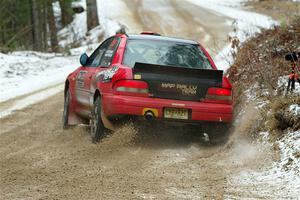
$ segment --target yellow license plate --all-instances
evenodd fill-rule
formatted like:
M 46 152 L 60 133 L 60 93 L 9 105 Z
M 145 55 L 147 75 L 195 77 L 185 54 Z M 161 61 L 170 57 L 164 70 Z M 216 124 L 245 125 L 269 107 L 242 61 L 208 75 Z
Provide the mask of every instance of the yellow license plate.
M 177 119 L 188 119 L 188 109 L 176 108 L 165 108 L 164 111 L 164 118 Z

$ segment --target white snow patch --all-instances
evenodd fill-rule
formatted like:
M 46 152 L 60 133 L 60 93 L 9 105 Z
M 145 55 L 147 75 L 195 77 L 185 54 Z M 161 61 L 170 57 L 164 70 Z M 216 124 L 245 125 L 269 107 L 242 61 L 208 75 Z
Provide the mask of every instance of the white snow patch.
M 56 84 L 63 83 L 69 73 L 76 69 L 79 65 L 78 57 L 66 57 L 60 54 L 41 53 L 28 51 L 23 52 L 16 52 L 9 54 L 0 54 L 0 66 L 1 64 L 0 73 L 0 102 L 2 102 L 18 96 L 24 95 Z
M 269 139 L 270 134 L 268 133 L 270 132 L 260 132 L 259 134 L 261 137 L 261 139 L 263 143 L 267 143 Z
M 293 112 L 294 115 L 299 115 L 300 117 L 300 105 L 298 104 L 293 104 L 289 106 L 289 110 L 292 112 Z
M 280 149 L 280 153 L 281 157 L 279 162 L 275 162 L 268 168 L 260 171 L 250 170 L 251 169 L 242 171 L 238 174 L 232 176 L 229 180 L 229 184 L 234 187 L 236 185 L 240 188 L 234 188 L 228 187 L 228 190 L 237 190 L 241 191 L 245 188 L 253 188 L 250 194 L 245 192 L 245 197 L 249 196 L 256 196 L 257 198 L 282 199 L 296 199 L 299 197 L 300 185 L 300 131 L 296 131 L 294 132 L 289 132 L 281 139 L 277 143 Z M 240 199 L 244 197 L 239 196 Z
M 287 74 L 286 76 L 282 76 L 278 78 L 277 85 L 277 91 L 276 89 L 275 94 L 278 94 L 279 90 L 283 91 L 283 94 L 286 94 L 288 84 L 288 80 L 289 76 Z M 300 85 L 297 83 L 299 82 L 295 82 L 295 90 L 293 91 L 293 95 L 298 96 L 300 96 Z
M 108 18 L 105 14 L 106 6 L 105 1 L 101 0 L 97 1 L 98 16 L 100 25 L 96 27 L 89 31 L 87 29 L 87 21 L 86 4 L 86 0 L 81 0 L 74 3 L 81 5 L 85 10 L 84 12 L 74 15 L 74 19 L 69 25 L 58 32 L 58 35 L 60 39 L 59 44 L 60 46 L 65 47 L 76 42 L 79 46 L 102 42 L 100 39 L 106 38 L 115 34 L 120 28 L 120 24 L 117 22 Z
M 12 106 L 9 108 L 2 111 L 0 111 L 0 118 L 6 117 L 7 116 L 18 110 L 20 110 L 27 107 L 28 106 L 46 99 L 62 91 L 63 91 L 64 87 L 63 85 L 59 85 L 59 86 L 54 87 L 37 93 L 21 99 L 16 101 L 13 106 Z
M 270 103 L 269 101 L 261 98 L 259 97 L 267 96 L 271 95 L 267 89 L 263 89 L 261 85 L 260 87 L 258 83 L 255 83 L 253 86 L 248 89 L 244 91 L 244 95 L 246 96 L 246 103 L 255 102 L 257 110 L 258 109 L 260 109 L 264 107 Z M 257 93 L 260 92 L 260 94 Z

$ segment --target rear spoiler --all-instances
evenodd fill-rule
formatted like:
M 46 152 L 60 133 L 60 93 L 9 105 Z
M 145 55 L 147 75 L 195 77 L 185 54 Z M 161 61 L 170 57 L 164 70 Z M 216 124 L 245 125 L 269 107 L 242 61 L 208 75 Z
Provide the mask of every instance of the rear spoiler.
M 152 64 L 142 63 L 136 62 L 133 69 L 133 73 L 134 75 L 139 74 L 139 75 L 146 74 L 151 74 L 160 76 L 165 74 L 166 78 L 171 74 L 176 74 L 177 77 L 178 75 L 178 79 L 185 78 L 195 78 L 199 79 L 199 83 L 200 82 L 206 81 L 212 83 L 209 85 L 216 87 L 222 87 L 223 74 L 223 70 L 207 69 L 200 69 L 190 68 L 179 66 L 158 65 Z

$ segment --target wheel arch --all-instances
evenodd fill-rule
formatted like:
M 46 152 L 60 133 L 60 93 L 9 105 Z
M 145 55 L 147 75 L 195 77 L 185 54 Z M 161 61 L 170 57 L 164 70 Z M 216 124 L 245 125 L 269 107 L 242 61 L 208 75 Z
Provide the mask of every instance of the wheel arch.
M 78 106 L 76 101 L 73 95 L 74 95 L 74 91 L 72 93 L 72 89 L 74 90 L 73 85 L 69 85 L 72 84 L 69 79 L 66 79 L 64 89 L 64 101 L 66 98 L 67 92 L 69 89 L 70 101 L 70 105 L 68 117 L 68 125 L 75 125 L 83 123 L 85 123 L 83 119 L 79 116 L 76 113 L 76 107 Z
M 65 82 L 64 91 L 64 98 L 66 95 L 67 91 L 69 88 L 69 82 L 68 78 Z
M 99 89 L 95 89 L 97 90 L 94 92 L 93 102 L 95 102 L 97 97 L 100 97 L 101 99 L 101 94 Z

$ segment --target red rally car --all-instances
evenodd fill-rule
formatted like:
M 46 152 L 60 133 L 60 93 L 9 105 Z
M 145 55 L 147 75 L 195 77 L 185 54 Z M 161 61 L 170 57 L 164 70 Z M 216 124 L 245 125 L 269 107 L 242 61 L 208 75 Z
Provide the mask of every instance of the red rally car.
M 208 53 L 199 43 L 189 40 L 167 37 L 152 32 L 145 32 L 137 35 L 118 34 L 105 40 L 89 57 L 85 54 L 81 55 L 80 60 L 82 66 L 67 76 L 65 84 L 65 96 L 63 118 L 63 127 L 66 128 L 70 125 L 90 122 L 92 139 L 95 143 L 103 137 L 105 128 L 113 129 L 113 118 L 120 116 L 142 116 L 149 120 L 156 119 L 181 123 L 209 124 L 213 133 L 208 133 L 211 138 L 216 132 L 224 135 L 233 118 L 233 106 L 232 87 L 228 79 L 223 75 L 223 71 L 218 70 Z

